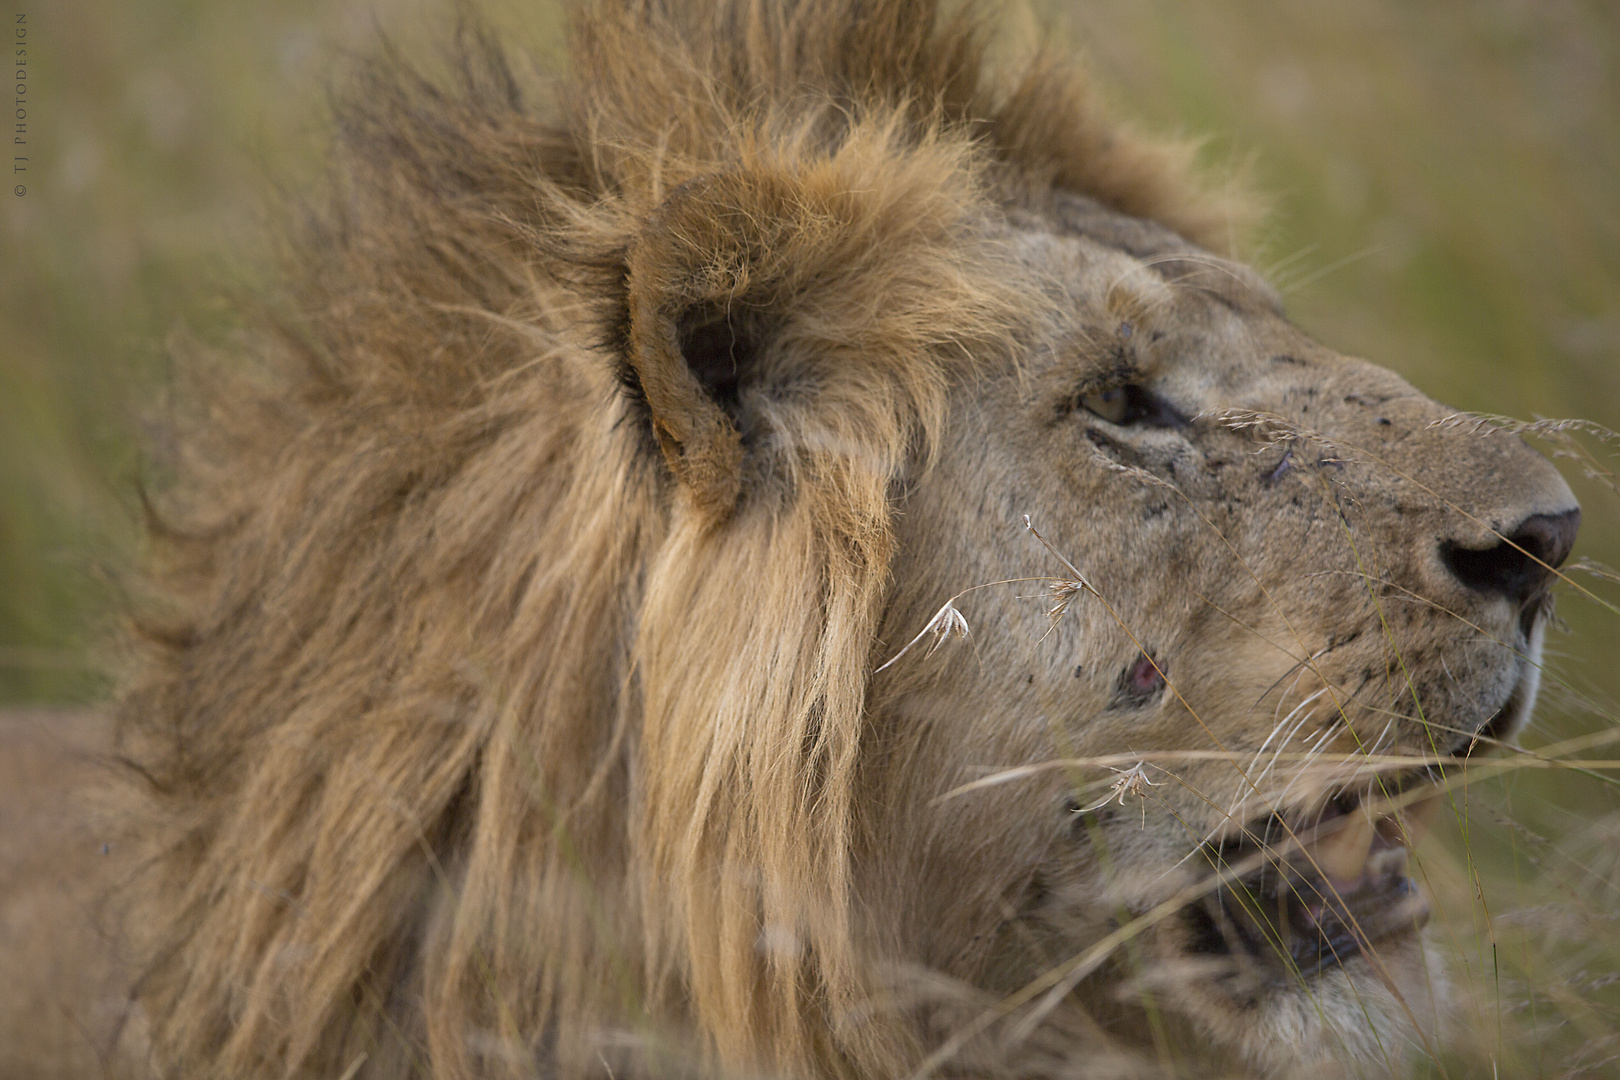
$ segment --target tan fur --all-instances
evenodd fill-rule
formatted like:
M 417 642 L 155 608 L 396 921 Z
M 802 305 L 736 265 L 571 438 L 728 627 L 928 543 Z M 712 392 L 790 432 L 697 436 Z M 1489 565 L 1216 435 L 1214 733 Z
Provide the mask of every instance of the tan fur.
M 1430 563 L 1390 555 L 1415 528 L 1462 536 L 1448 506 L 1479 504 L 1479 468 L 1516 473 L 1479 513 L 1496 523 L 1568 502 L 1554 474 L 1516 443 L 1428 431 L 1437 409 L 1385 372 L 1329 353 L 1289 328 L 1254 275 L 1204 252 L 1228 236 L 1231 206 L 1187 182 L 1182 151 L 1140 141 L 1101 116 L 1074 70 L 1049 59 L 992 71 L 976 8 L 941 14 L 929 0 L 720 0 L 708 4 L 606 3 L 576 11 L 568 77 L 522 89 L 489 43 L 470 36 L 445 87 L 384 58 L 365 69 L 339 117 L 335 191 L 291 245 L 291 296 L 255 349 L 264 369 L 215 389 L 158 522 L 154 612 L 119 709 L 121 750 L 139 770 L 129 813 L 150 850 L 132 929 L 146 959 L 138 990 L 158 1074 L 171 1077 L 653 1075 L 906 1076 L 916 1069 L 1014 1075 L 1141 1075 L 1144 1014 L 1115 963 L 1055 1007 L 982 1012 L 1185 882 L 1177 867 L 1219 807 L 1244 797 L 1230 767 L 1189 765 L 1136 827 L 1135 806 L 1098 826 L 1134 872 L 1116 876 L 1076 834 L 1063 794 L 1096 778 L 1068 771 L 942 800 L 988 767 L 1156 748 L 1259 750 L 1279 709 L 1388 657 L 1377 632 L 1268 699 L 1288 659 L 1372 618 L 1321 486 L 1279 489 L 1257 478 L 1255 429 L 1205 416 L 1222 407 L 1260 410 L 1379 449 L 1379 460 L 1298 470 L 1412 504 L 1399 525 L 1377 504 L 1361 525 L 1400 578 L 1443 593 Z M 1258 1071 L 1331 1059 L 1350 1028 L 1395 1038 L 1411 1016 L 1360 959 L 1321 981 L 1328 1019 L 1286 987 L 1247 1014 L 1203 981 L 1170 980 L 1161 994 L 1189 1043 Z M 988 581 L 1061 571 L 1017 524 L 1032 513 L 1124 614 L 1084 602 L 1052 632 L 1016 587 L 974 595 L 972 639 L 872 674 L 953 592 Z M 1076 389 L 1125 367 L 1162 378 L 1212 471 L 1150 432 L 1136 451 L 1082 439 Z M 1111 700 L 1118 674 L 1145 646 L 1164 659 L 1177 694 L 1123 708 Z M 1139 938 L 1169 973 L 1185 958 L 1169 920 Z M 1409 441 L 1393 447 L 1354 394 L 1381 395 Z M 1256 529 L 1256 515 L 1301 526 L 1286 547 Z M 1433 618 L 1410 632 L 1418 650 L 1452 633 Z M 1257 638 L 1233 633 L 1198 597 L 1245 619 Z M 1346 730 L 1383 722 L 1384 713 L 1345 706 Z M 1429 480 L 1399 493 L 1393 467 Z

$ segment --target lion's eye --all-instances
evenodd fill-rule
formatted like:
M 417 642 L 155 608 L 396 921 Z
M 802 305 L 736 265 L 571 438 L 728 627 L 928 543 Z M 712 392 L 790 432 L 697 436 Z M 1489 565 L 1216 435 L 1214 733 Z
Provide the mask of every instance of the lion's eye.
M 1187 422 L 1169 403 L 1134 383 L 1098 391 L 1080 394 L 1076 401 L 1078 405 L 1099 418 L 1115 425 L 1138 425 L 1156 427 L 1183 427 Z
M 1115 387 L 1097 392 L 1080 395 L 1079 404 L 1088 411 L 1112 424 L 1125 424 L 1133 419 L 1133 402 L 1129 387 Z

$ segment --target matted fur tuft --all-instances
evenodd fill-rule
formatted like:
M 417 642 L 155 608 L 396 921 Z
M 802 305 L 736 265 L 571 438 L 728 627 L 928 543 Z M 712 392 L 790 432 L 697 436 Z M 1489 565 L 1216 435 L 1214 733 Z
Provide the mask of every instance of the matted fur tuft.
M 1181 150 L 1136 140 L 1102 117 L 1075 71 L 1046 59 L 1009 72 L 989 70 L 978 9 L 942 15 L 930 0 L 720 0 L 714 3 L 603 3 L 575 11 L 569 76 L 524 86 L 485 35 L 463 33 L 452 79 L 434 83 L 387 53 L 362 69 L 338 113 L 332 201 L 292 230 L 288 304 L 253 349 L 258 367 L 214 392 L 155 541 L 161 611 L 144 622 L 145 658 L 120 704 L 122 748 L 143 777 L 136 803 L 154 838 L 139 916 L 150 959 L 139 988 L 162 1076 L 395 1076 L 515 1076 L 718 1068 L 893 1076 L 918 1061 L 909 1030 L 870 1011 L 874 990 L 850 932 L 848 861 L 863 810 L 854 784 L 877 621 L 886 599 L 893 492 L 940 434 L 946 388 L 975 354 L 1007 349 L 1018 274 L 978 224 L 998 206 L 1066 188 L 1220 246 L 1229 209 L 1185 181 Z M 747 423 L 714 414 L 711 435 L 650 424 L 657 396 L 687 393 L 635 365 L 637 303 L 649 313 L 705 311 L 766 326 L 770 373 L 798 390 L 753 398 Z

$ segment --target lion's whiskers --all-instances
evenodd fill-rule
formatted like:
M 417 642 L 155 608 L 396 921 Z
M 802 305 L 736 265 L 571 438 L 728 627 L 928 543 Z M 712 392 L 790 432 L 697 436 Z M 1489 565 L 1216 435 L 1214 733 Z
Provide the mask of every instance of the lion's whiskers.
M 1232 809 L 1228 813 L 1228 818 L 1240 818 L 1247 807 L 1250 799 L 1259 789 L 1276 765 L 1280 756 L 1304 724 L 1310 721 L 1317 711 L 1313 707 L 1330 688 L 1324 686 L 1306 697 L 1289 712 L 1261 745 L 1248 767 L 1244 769 Z M 1254 767 L 1268 747 L 1286 727 L 1288 733 L 1278 740 L 1267 764 L 1257 775 L 1251 775 Z

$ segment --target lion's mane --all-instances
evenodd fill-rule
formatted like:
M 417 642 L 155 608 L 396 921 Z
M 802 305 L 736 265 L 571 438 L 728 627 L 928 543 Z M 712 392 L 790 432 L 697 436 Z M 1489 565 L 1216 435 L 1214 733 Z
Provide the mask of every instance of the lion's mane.
M 1183 150 L 1136 139 L 1102 117 L 1074 69 L 1045 58 L 1001 74 L 987 67 L 980 12 L 939 13 L 931 0 L 652 1 L 575 10 L 568 75 L 524 84 L 485 34 L 464 30 L 448 76 L 428 78 L 388 52 L 363 66 L 338 106 L 331 194 L 288 229 L 286 291 L 248 348 L 212 365 L 172 483 L 153 512 L 153 595 L 119 713 L 121 749 L 140 779 L 134 801 L 151 847 L 134 919 L 148 959 L 138 990 L 164 1076 L 422 1075 L 531 1075 L 537 1054 L 561 1075 L 690 1064 L 876 1076 L 916 1062 L 915 1038 L 882 1018 L 851 928 L 849 869 L 869 814 L 857 783 L 877 622 L 887 600 L 894 487 L 943 435 L 944 389 L 1005 327 L 1020 298 L 976 224 L 988 207 L 1063 187 L 1219 246 L 1226 208 L 1192 192 Z M 735 313 L 791 362 L 796 350 L 847 357 L 847 379 L 774 402 L 773 430 L 793 437 L 764 477 L 737 468 L 745 448 L 649 422 L 649 402 L 692 390 L 636 365 L 638 313 Z

